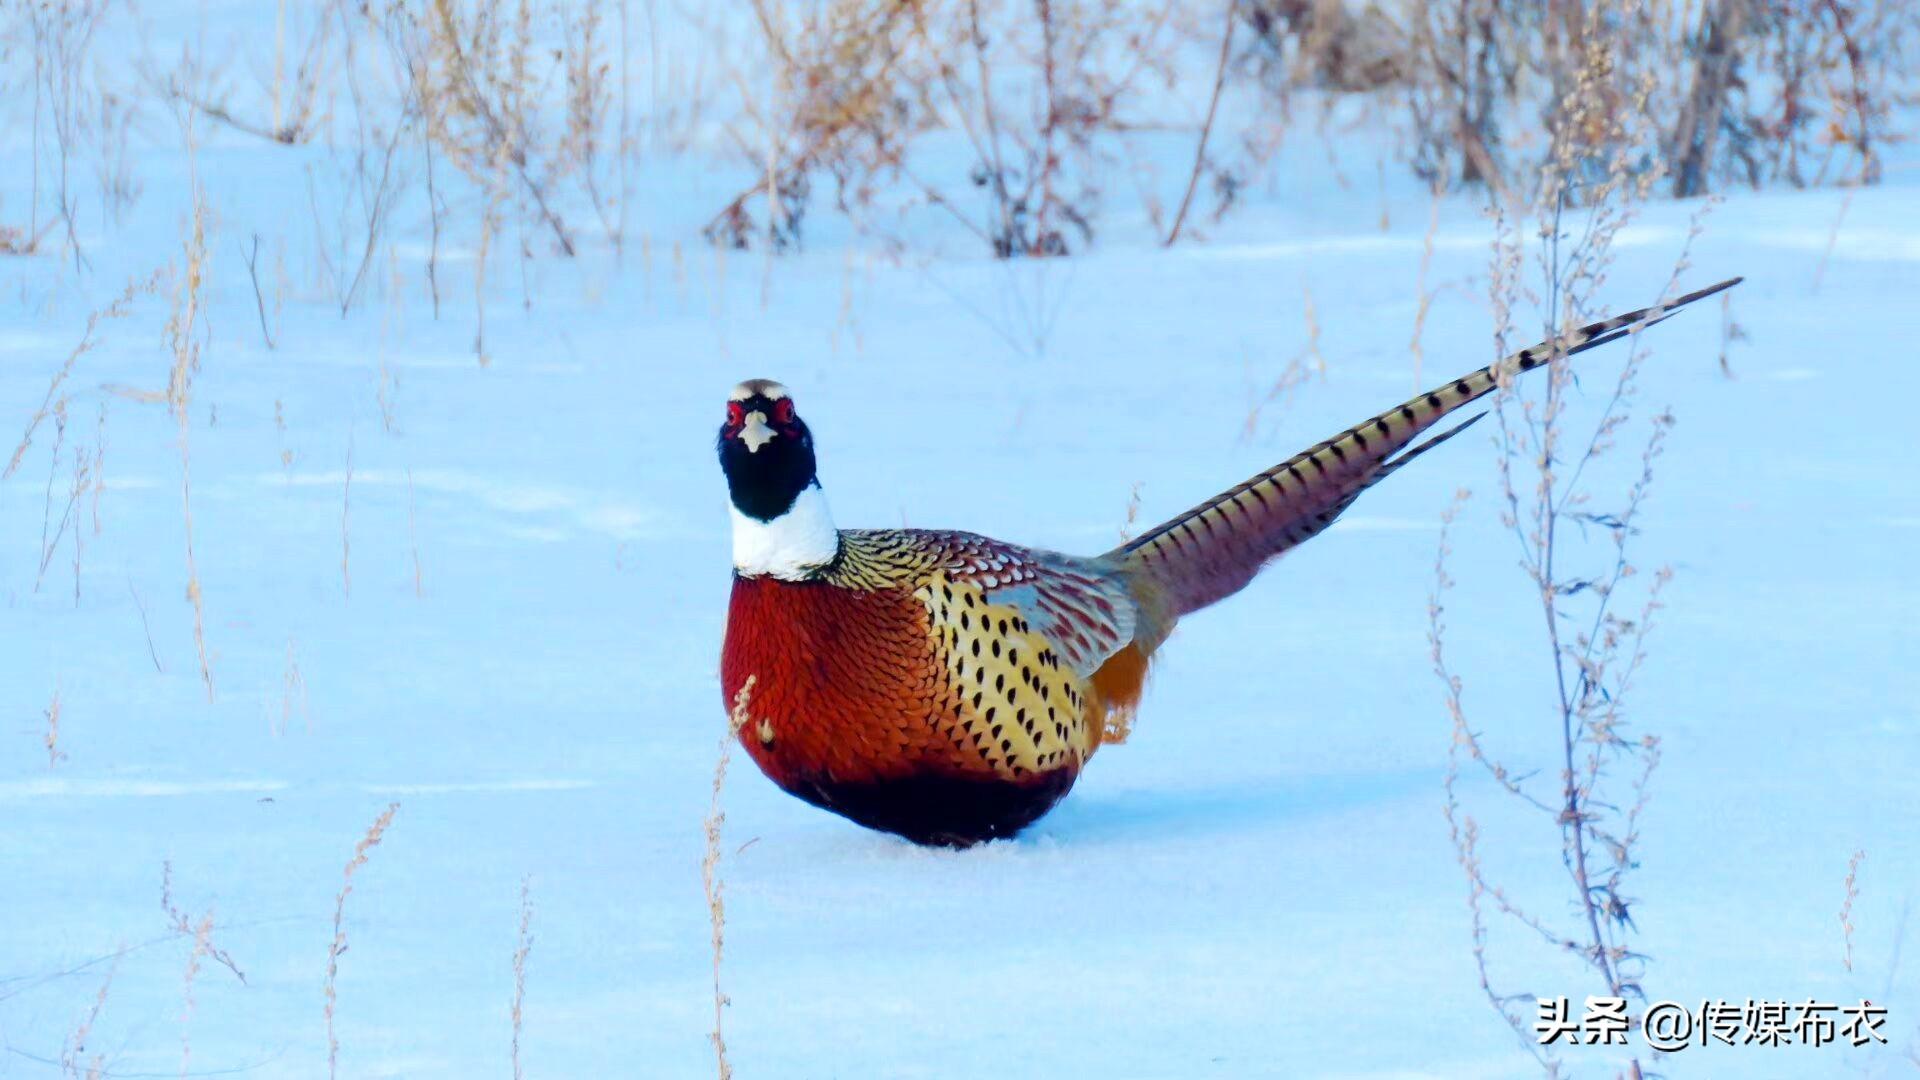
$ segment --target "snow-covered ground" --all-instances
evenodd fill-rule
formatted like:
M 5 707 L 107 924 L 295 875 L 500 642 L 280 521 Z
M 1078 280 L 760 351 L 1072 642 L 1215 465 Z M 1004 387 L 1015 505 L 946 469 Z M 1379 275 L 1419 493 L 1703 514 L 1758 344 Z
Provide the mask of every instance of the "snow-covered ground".
M 1137 485 L 1143 520 L 1162 518 L 1413 392 L 1412 338 L 1429 203 L 1412 182 L 1334 184 L 1309 146 L 1204 241 L 1164 252 L 1125 219 L 1082 258 L 1014 270 L 967 250 L 899 265 L 832 238 L 776 260 L 704 248 L 695 230 L 739 175 L 691 155 L 655 166 L 634 215 L 651 249 L 525 263 L 496 254 L 486 368 L 473 360 L 472 290 L 456 247 L 439 320 L 424 291 L 424 220 L 405 221 L 368 297 L 345 319 L 295 256 L 265 345 L 242 248 L 302 247 L 313 226 L 300 164 L 271 144 L 215 132 L 194 159 L 211 207 L 205 348 L 190 407 L 191 523 L 214 691 L 210 702 L 196 660 L 175 420 L 136 392 L 166 389 L 165 295 L 138 300 L 74 365 L 63 445 L 47 419 L 0 495 L 0 1077 L 48 1075 L 110 976 L 87 1049 L 120 1075 L 224 1074 L 311 1078 L 327 1069 L 326 971 L 343 865 L 389 802 L 400 810 L 351 882 L 334 1017 L 340 1075 L 467 1077 L 507 1071 L 522 881 L 532 902 L 520 1054 L 530 1076 L 694 1076 L 711 1072 L 712 966 L 700 864 L 723 717 L 715 665 L 728 583 L 728 514 L 711 446 L 728 387 L 762 374 L 790 385 L 820 442 L 822 478 L 841 524 L 950 526 L 1087 554 L 1115 544 Z M 725 784 L 726 1040 L 739 1076 L 1527 1076 L 1538 1069 L 1478 990 L 1463 876 L 1440 809 L 1451 726 L 1425 643 L 1439 516 L 1457 486 L 1477 491 L 1453 537 L 1449 649 L 1476 726 L 1515 763 L 1551 768 L 1555 721 L 1538 611 L 1494 508 L 1495 451 L 1479 429 L 1405 470 L 1239 596 L 1186 622 L 1164 650 L 1132 742 L 1101 753 L 1065 804 L 1020 839 L 962 852 L 917 850 L 784 797 L 737 755 Z M 1890 1005 L 1889 1047 L 1690 1049 L 1657 1064 L 1669 1076 L 1902 1075 L 1920 1041 L 1920 982 L 1900 946 L 1920 880 L 1920 706 L 1912 551 L 1920 532 L 1909 402 L 1919 396 L 1920 205 L 1908 170 L 1876 190 L 1741 194 L 1709 214 L 1686 285 L 1746 274 L 1730 308 L 1744 332 L 1723 375 L 1718 301 L 1651 332 L 1641 403 L 1679 417 L 1643 522 L 1642 561 L 1677 569 L 1631 720 L 1664 740 L 1632 892 L 1649 997 L 1873 1001 Z M 138 160 L 146 192 L 128 225 L 82 237 L 93 266 L 82 274 L 52 255 L 0 261 L 0 434 L 10 450 L 95 310 L 133 278 L 179 258 L 189 161 L 163 124 Z M 1428 285 L 1446 284 L 1425 324 L 1423 378 L 1439 382 L 1489 360 L 1488 223 L 1468 196 L 1441 204 Z M 1491 872 L 1552 918 L 1568 914 L 1557 832 L 1468 781 Z M 1604 297 L 1623 308 L 1659 295 L 1697 206 L 1655 204 L 1622 236 Z M 1593 977 L 1505 924 L 1487 946 L 1500 990 L 1584 998 Z M 63 515 L 75 449 L 104 446 L 104 491 L 82 499 L 42 578 L 43 519 Z M 1248 418 L 1307 340 L 1310 304 L 1326 374 Z M 195 952 L 161 906 L 164 865 L 172 900 L 246 976 Z M 1622 357 L 1598 353 L 1574 411 L 1590 421 Z M 1853 851 L 1862 850 L 1848 972 L 1840 915 Z M 1021 308 L 1044 293 L 1050 330 L 1041 349 Z M 3 206 L 22 206 L 27 178 L 8 172 Z M 47 711 L 58 696 L 57 761 L 49 762 Z

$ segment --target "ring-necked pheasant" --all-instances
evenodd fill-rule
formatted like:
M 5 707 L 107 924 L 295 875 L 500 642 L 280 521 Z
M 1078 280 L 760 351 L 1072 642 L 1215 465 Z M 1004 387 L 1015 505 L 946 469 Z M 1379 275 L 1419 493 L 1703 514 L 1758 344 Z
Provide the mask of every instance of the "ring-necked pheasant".
M 1112 725 L 1131 718 L 1151 659 L 1178 619 L 1240 590 L 1270 560 L 1323 530 L 1367 488 L 1479 419 L 1482 413 L 1413 444 L 1442 418 L 1495 389 L 1499 378 L 1613 341 L 1739 281 L 1734 279 L 1657 306 L 1599 321 L 1433 390 L 1326 440 L 1101 556 L 1081 557 L 1028 548 L 965 532 L 909 529 L 837 530 L 817 478 L 813 439 L 785 387 L 766 379 L 743 382 L 732 391 L 717 446 L 732 500 L 734 577 L 722 658 L 723 691 L 731 704 L 750 680 L 739 738 L 760 768 L 784 790 L 822 808 L 923 844 L 962 846 L 1014 834 L 1049 810 L 1067 792 Z

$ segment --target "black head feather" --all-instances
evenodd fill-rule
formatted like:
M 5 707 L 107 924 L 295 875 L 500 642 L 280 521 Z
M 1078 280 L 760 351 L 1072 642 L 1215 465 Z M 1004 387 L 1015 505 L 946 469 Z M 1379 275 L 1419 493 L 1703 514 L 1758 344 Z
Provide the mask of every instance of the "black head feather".
M 734 506 L 744 515 L 768 522 L 786 513 L 806 487 L 818 485 L 814 450 L 810 431 L 798 415 L 784 387 L 769 380 L 751 380 L 736 387 L 728 403 L 728 414 L 718 434 L 717 451 Z

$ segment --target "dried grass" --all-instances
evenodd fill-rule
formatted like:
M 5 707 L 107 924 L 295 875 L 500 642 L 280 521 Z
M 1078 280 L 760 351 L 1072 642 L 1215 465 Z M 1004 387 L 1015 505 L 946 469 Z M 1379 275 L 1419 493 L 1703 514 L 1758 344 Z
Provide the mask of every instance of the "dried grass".
M 305 730 L 310 733 L 312 729 L 310 702 L 306 681 L 296 657 L 296 643 L 290 636 L 287 641 L 282 681 L 282 696 L 278 719 L 273 732 L 276 736 L 285 735 L 290 728 L 291 721 L 296 714 L 302 718 Z
M 227 951 L 214 944 L 211 934 L 214 925 L 211 909 L 196 920 L 177 904 L 173 894 L 172 862 L 164 860 L 160 904 L 170 930 L 174 935 L 193 939 L 196 954 L 213 960 L 230 971 L 242 985 L 248 983 L 245 974 Z
M 380 843 L 400 807 L 399 802 L 392 802 L 373 822 L 355 845 L 353 855 L 344 867 L 341 888 L 337 895 L 332 923 L 333 931 L 329 946 L 327 966 L 323 987 L 324 1003 L 323 1011 L 328 1045 L 328 1075 L 330 1079 L 337 1076 L 340 1045 L 335 1028 L 339 960 L 346 950 L 348 942 L 344 919 L 345 905 L 353 890 L 356 872 L 367 864 L 371 850 Z
M 99 1080 L 106 1072 L 106 1056 L 104 1052 L 96 1052 L 90 1060 L 86 1059 L 87 1049 L 97 1023 L 106 1003 L 118 966 L 118 956 L 116 955 L 87 1011 L 63 1044 L 59 1062 L 62 1077 L 68 1080 Z
M 338 26 L 351 35 L 352 25 L 345 15 L 345 4 L 334 1 L 295 5 L 290 14 L 288 0 L 277 0 L 271 79 L 258 89 L 269 99 L 269 112 L 264 120 L 232 104 L 233 93 L 220 72 L 207 68 L 203 58 L 190 44 L 171 73 L 147 72 L 147 82 L 177 106 L 190 108 L 229 128 L 285 146 L 305 145 L 326 127 L 332 85 L 351 58 L 336 36 Z M 289 39 L 297 40 L 299 57 L 289 73 Z
M 518 931 L 512 965 L 514 988 L 510 1012 L 512 1032 L 510 1050 L 513 1080 L 523 1080 L 524 1074 L 521 1056 L 522 1027 L 524 1019 L 527 963 L 534 941 L 531 932 L 533 909 L 530 897 L 530 878 L 524 878 L 521 882 Z
M 65 248 L 78 269 L 89 267 L 79 240 L 78 160 L 90 138 L 99 140 L 96 164 L 105 216 L 115 217 L 136 194 L 125 168 L 125 136 L 128 116 L 120 100 L 102 84 L 103 66 L 92 60 L 92 46 L 115 0 L 66 0 L 60 3 L 10 4 L 0 25 L 0 50 L 21 49 L 31 54 L 30 205 L 26 229 L 0 229 L 0 250 L 16 254 L 33 254 L 56 223 L 64 226 Z M 50 173 L 53 217 L 40 221 L 42 173 Z
M 1527 928 L 1552 950 L 1582 959 L 1606 995 L 1642 1002 L 1646 958 L 1627 943 L 1634 926 L 1629 885 L 1661 749 L 1657 735 L 1632 733 L 1624 711 L 1636 688 L 1671 570 L 1642 574 L 1633 542 L 1673 417 L 1662 409 L 1648 415 L 1637 475 L 1605 496 L 1595 490 L 1587 469 L 1613 451 L 1634 410 L 1645 346 L 1635 333 L 1611 391 L 1590 429 L 1578 431 L 1568 410 L 1573 377 L 1564 356 L 1553 359 L 1544 382 L 1523 388 L 1506 368 L 1497 398 L 1501 523 L 1517 543 L 1528 592 L 1539 604 L 1555 695 L 1549 722 L 1558 736 L 1559 757 L 1551 766 L 1517 771 L 1507 766 L 1468 720 L 1462 679 L 1446 661 L 1443 598 L 1451 587 L 1444 530 L 1428 612 L 1433 664 L 1444 686 L 1454 733 L 1446 784 L 1446 812 L 1457 858 L 1468 880 L 1473 949 L 1482 992 L 1545 1067 L 1558 1067 L 1532 1037 L 1519 1004 L 1529 996 L 1498 993 L 1489 970 L 1488 929 L 1495 914 Z M 1652 81 L 1623 85 L 1597 26 L 1603 9 L 1595 8 L 1577 38 L 1584 48 L 1582 66 L 1570 76 L 1549 130 L 1554 146 L 1533 201 L 1496 204 L 1497 243 L 1489 274 L 1497 356 L 1507 355 L 1514 311 L 1531 299 L 1545 310 L 1548 340 L 1561 341 L 1556 328 L 1590 322 L 1590 305 L 1611 264 L 1613 241 L 1660 180 L 1660 171 L 1638 169 L 1660 134 L 1646 114 Z M 1486 837 L 1465 804 L 1457 782 L 1467 760 L 1492 779 L 1500 796 L 1547 820 L 1560 835 L 1573 924 L 1546 915 L 1548 900 L 1519 901 L 1488 876 L 1483 857 Z M 1663 295 L 1671 295 L 1685 270 L 1708 204 L 1697 212 Z M 1589 152 L 1595 144 L 1612 148 L 1604 171 L 1593 172 Z M 1568 222 L 1576 186 L 1587 209 Z M 1618 608 L 1637 592 L 1638 611 L 1623 615 Z M 1607 539 L 1588 546 L 1578 541 L 1591 530 Z M 1642 1075 L 1638 1059 L 1628 1059 L 1627 1075 Z M 1559 776 L 1555 786 L 1541 777 L 1549 768 Z M 1450 525 L 1465 496 L 1443 518 Z M 1602 496 L 1614 505 L 1595 509 Z
M 1866 854 L 1863 850 L 1856 850 L 1851 856 L 1844 882 L 1844 899 L 1839 914 L 1839 919 L 1843 933 L 1843 965 L 1850 974 L 1854 969 L 1853 960 L 1853 909 L 1859 895 L 1859 871 Z
M 59 748 L 60 727 L 63 706 L 60 692 L 57 687 L 44 714 L 46 723 L 43 741 L 48 757 L 48 766 L 50 770 L 67 758 L 67 754 Z
M 710 1034 L 719 1080 L 730 1080 L 732 1073 L 724 1037 L 723 1012 L 729 1001 L 722 987 L 721 967 L 724 954 L 725 922 L 724 879 L 721 872 L 722 836 L 725 820 L 723 793 L 732 750 L 741 730 L 751 723 L 749 710 L 757 676 L 749 676 L 736 695 L 729 715 L 728 728 L 720 743 L 711 790 L 710 808 L 704 824 L 705 850 L 701 866 L 703 887 L 709 912 L 713 1002 L 713 1028 Z
M 903 5 L 877 0 L 840 0 L 796 10 L 767 0 L 753 0 L 756 23 L 773 68 L 769 86 L 735 72 L 745 124 L 730 129 L 735 144 L 762 176 L 722 207 L 706 227 L 709 238 L 724 246 L 783 249 L 799 243 L 808 202 L 818 180 L 833 183 L 834 205 L 868 235 L 896 244 L 895 222 L 922 207 L 943 214 L 1001 258 L 1063 255 L 1091 240 L 1108 159 L 1145 120 L 1129 114 L 1150 77 L 1174 80 L 1172 4 L 1111 5 L 1071 0 L 963 0 Z M 952 177 L 924 172 L 912 153 L 923 137 L 943 130 L 963 137 L 974 161 L 969 172 Z
M 41 424 L 61 410 L 66 400 L 62 389 L 82 356 L 97 347 L 99 327 L 107 321 L 123 318 L 129 313 L 135 301 L 157 292 L 162 276 L 156 273 L 143 280 L 130 281 L 114 301 L 89 315 L 80 341 L 68 355 L 54 375 L 40 404 L 29 418 L 22 436 L 14 449 L 4 470 L 0 470 L 0 481 L 10 479 L 18 469 Z
M 204 323 L 202 291 L 207 261 L 206 229 L 208 208 L 197 174 L 196 153 L 197 141 L 191 111 L 177 116 L 188 152 L 192 208 L 165 335 L 172 361 L 164 400 L 175 419 L 181 468 L 181 492 L 187 578 L 186 594 L 193 611 L 193 633 L 201 676 L 208 700 L 212 702 L 215 691 L 205 634 L 205 609 L 195 552 L 191 486 L 190 419 L 191 387 L 199 370 L 208 330 Z

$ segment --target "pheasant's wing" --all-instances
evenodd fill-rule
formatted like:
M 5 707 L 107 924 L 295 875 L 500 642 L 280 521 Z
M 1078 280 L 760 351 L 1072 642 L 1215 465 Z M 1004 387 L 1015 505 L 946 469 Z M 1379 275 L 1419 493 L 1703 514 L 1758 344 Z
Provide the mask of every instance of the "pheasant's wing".
M 1002 774 L 1019 781 L 1063 766 L 1075 768 L 1103 741 L 1113 709 L 1128 709 L 1139 694 L 1135 678 L 1128 693 L 1116 693 L 1102 667 L 1133 640 L 1137 611 L 1120 573 L 1095 562 L 1009 545 L 970 533 L 917 530 L 843 532 L 843 552 L 834 572 L 878 587 L 907 588 L 923 607 L 942 692 L 952 694 L 960 722 L 948 732 L 960 747 L 969 747 Z
M 987 710 L 1009 720 L 994 737 L 1003 751 L 1030 743 L 1042 768 L 1069 758 L 1080 762 L 1104 742 L 1124 740 L 1146 673 L 1145 654 L 1133 646 L 1140 613 L 1124 581 L 1113 570 L 1065 555 L 994 545 L 954 568 L 950 587 L 961 600 L 956 626 L 952 606 L 943 611 L 947 637 L 956 651 L 965 651 L 975 670 L 972 702 L 987 702 Z M 966 670 L 955 670 L 964 694 Z M 978 607 L 970 607 L 977 589 Z
M 1011 634 L 1032 635 L 1071 672 L 1083 679 L 1091 676 L 1103 663 L 1134 640 L 1140 612 L 1121 572 L 1106 563 L 1006 543 L 961 530 L 844 530 L 844 555 L 830 572 L 844 584 L 861 589 L 908 585 L 935 606 L 936 623 L 969 636 L 985 630 L 1004 638 Z M 970 608 L 984 602 L 1001 612 L 985 627 Z M 1008 620 L 1004 628 L 997 624 L 1003 614 Z
M 1069 556 L 1021 549 L 1012 555 L 1000 555 L 958 570 L 955 579 L 979 585 L 989 602 L 1018 610 L 1034 631 L 1046 639 L 1075 673 L 1086 679 L 1135 638 L 1137 608 L 1124 583 L 1116 575 Z

